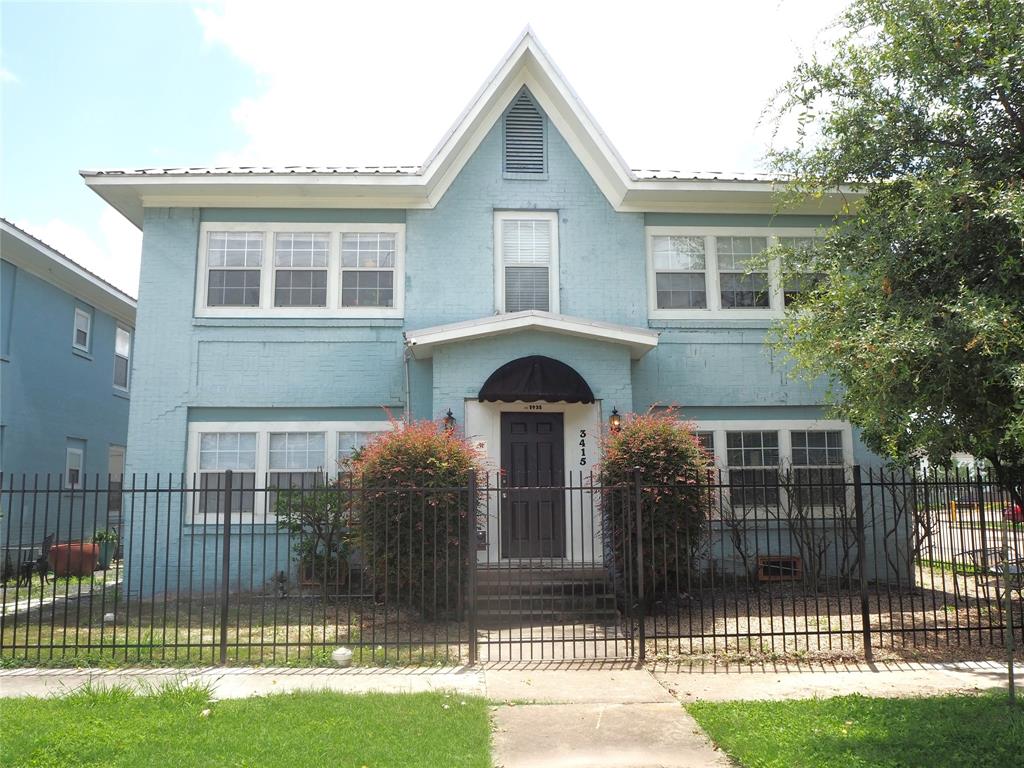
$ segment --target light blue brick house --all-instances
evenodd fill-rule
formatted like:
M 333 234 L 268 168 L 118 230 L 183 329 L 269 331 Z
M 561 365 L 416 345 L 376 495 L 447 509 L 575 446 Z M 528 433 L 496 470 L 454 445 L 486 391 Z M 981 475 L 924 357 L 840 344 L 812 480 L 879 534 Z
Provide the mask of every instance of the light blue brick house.
M 4 514 L 0 521 L 0 540 L 8 548 L 31 547 L 51 533 L 63 542 L 90 536 L 97 521 L 107 525 L 108 497 L 82 494 L 122 478 L 127 440 L 136 303 L 134 299 L 10 222 L 0 219 L 0 466 L 5 479 L 0 499 Z M 31 508 L 32 497 L 13 492 L 23 488 L 47 488 L 64 491 L 50 496 L 49 520 L 44 520 L 45 496 L 37 498 L 35 515 L 29 507 L 22 516 L 22 500 Z M 119 496 L 109 498 L 111 520 L 117 524 Z M 26 521 L 36 518 L 34 527 Z
M 495 469 L 513 470 L 524 461 L 542 473 L 589 472 L 600 460 L 599 438 L 611 415 L 675 403 L 695 423 L 722 466 L 735 473 L 770 466 L 831 466 L 873 461 L 848 424 L 825 419 L 824 388 L 792 379 L 763 341 L 770 324 L 783 315 L 787 294 L 775 271 L 745 275 L 746 259 L 780 238 L 817 238 L 842 210 L 839 195 L 780 212 L 773 181 L 630 171 L 529 31 L 520 38 L 423 166 L 379 168 L 229 168 L 83 172 L 87 184 L 144 231 L 139 320 L 128 448 L 128 472 L 194 477 L 200 487 L 231 467 L 245 483 L 260 483 L 275 472 L 329 470 L 369 433 L 390 429 L 389 416 L 438 420 L 450 413 Z M 152 518 L 159 537 L 170 515 L 166 542 L 150 553 L 157 573 L 178 568 L 177 551 L 215 553 L 218 544 L 209 510 L 171 508 Z M 488 557 L 600 558 L 600 548 L 583 532 L 563 533 L 559 541 L 487 539 Z M 284 563 L 255 544 L 244 556 L 266 575 Z M 263 511 L 244 509 L 253 524 L 266 522 Z

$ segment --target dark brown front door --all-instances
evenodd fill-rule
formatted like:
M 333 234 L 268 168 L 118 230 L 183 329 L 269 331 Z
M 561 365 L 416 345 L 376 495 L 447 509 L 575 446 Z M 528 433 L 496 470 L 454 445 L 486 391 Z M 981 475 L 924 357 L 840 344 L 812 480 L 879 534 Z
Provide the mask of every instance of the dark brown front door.
M 562 413 L 506 413 L 501 413 L 501 451 L 505 490 L 502 495 L 501 556 L 506 558 L 565 557 L 565 533 L 563 477 L 564 435 Z

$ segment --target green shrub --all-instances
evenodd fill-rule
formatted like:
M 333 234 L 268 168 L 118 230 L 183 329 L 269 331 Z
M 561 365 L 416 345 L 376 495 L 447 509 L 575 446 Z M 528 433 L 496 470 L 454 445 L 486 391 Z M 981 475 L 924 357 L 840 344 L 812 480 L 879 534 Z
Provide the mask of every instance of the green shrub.
M 282 489 L 276 493 L 275 508 L 277 526 L 290 534 L 294 557 L 298 563 L 300 582 L 310 580 L 321 584 L 326 596 L 328 585 L 336 588 L 346 583 L 348 574 L 349 542 L 349 521 L 351 513 L 351 489 L 342 481 L 331 481 L 311 488 Z
M 678 420 L 672 410 L 665 412 L 626 416 L 619 431 L 607 433 L 603 439 L 603 457 L 599 469 L 600 484 L 607 489 L 603 501 L 604 522 L 617 567 L 623 573 L 628 562 L 633 569 L 636 543 L 633 537 L 635 492 L 632 485 L 634 468 L 640 469 L 643 535 L 642 540 L 645 568 L 645 593 L 648 597 L 677 591 L 687 580 L 694 555 L 699 547 L 712 499 L 708 489 L 711 460 L 699 443 L 690 424 Z M 628 560 L 625 552 L 627 544 L 630 548 Z M 627 487 L 628 491 L 610 489 Z
M 468 442 L 453 431 L 440 429 L 434 422 L 424 421 L 402 426 L 372 442 L 355 455 L 352 462 L 356 512 L 354 523 L 358 548 L 374 576 L 376 593 L 388 595 L 388 601 L 409 604 L 426 617 L 457 614 L 461 609 L 461 590 L 470 556 L 476 557 L 475 536 L 468 542 L 467 517 L 478 509 L 480 497 L 471 501 L 466 488 L 471 474 L 481 477 L 479 458 Z

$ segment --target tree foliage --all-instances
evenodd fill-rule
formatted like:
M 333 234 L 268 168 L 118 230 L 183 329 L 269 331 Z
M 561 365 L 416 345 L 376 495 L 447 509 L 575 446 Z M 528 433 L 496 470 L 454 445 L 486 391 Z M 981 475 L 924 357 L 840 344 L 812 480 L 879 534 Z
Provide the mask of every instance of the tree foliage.
M 776 339 L 806 376 L 830 376 L 835 409 L 859 428 L 870 448 L 901 460 L 923 451 L 940 463 L 955 451 L 966 451 L 990 461 L 1002 483 L 1019 498 L 1024 471 L 1024 4 L 1019 0 L 855 0 L 839 20 L 837 36 L 827 54 L 805 60 L 779 92 L 775 104 L 780 120 L 795 117 L 800 129 L 793 144 L 768 156 L 774 170 L 793 177 L 786 201 L 814 199 L 843 187 L 856 189 L 846 218 L 829 232 L 820 248 L 802 253 L 780 250 L 785 272 L 816 272 L 823 278 L 777 331 Z

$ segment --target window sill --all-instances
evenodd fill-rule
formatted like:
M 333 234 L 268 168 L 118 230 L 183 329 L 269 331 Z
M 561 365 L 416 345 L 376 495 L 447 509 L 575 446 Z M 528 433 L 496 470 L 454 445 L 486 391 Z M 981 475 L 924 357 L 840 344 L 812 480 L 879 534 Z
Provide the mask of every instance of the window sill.
M 715 315 L 706 315 L 681 318 L 648 318 L 648 327 L 655 329 L 698 329 L 705 330 L 711 328 L 746 329 L 767 329 L 783 318 L 779 317 L 766 317 L 744 318 L 726 317 Z
M 130 394 L 129 390 L 114 388 L 111 393 L 116 397 L 118 397 L 126 400 L 130 400 Z
M 403 317 L 308 317 L 296 318 L 254 314 L 247 317 L 193 317 L 193 327 L 271 327 L 402 327 L 405 322 Z
M 86 351 L 73 347 L 72 348 L 72 353 L 77 356 L 90 361 L 94 359 L 92 355 Z

